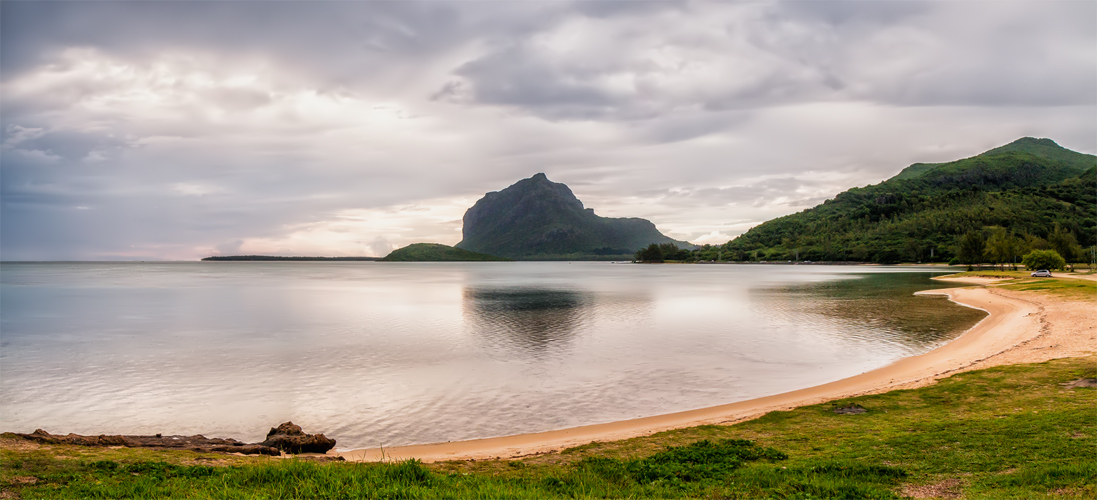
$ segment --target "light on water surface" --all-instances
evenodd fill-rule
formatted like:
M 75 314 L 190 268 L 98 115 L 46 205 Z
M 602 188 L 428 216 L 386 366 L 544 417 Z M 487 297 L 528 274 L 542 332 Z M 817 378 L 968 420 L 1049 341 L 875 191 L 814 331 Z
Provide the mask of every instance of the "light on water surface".
M 846 266 L 635 265 L 599 263 L 399 263 L 206 262 L 200 263 L 90 263 L 4 264 L 0 279 L 0 417 L 4 431 L 30 432 L 39 427 L 55 433 L 204 434 L 258 442 L 270 426 L 289 420 L 338 440 L 339 449 L 458 440 L 547 430 L 705 407 L 802 388 L 854 375 L 929 349 L 969 328 L 984 315 L 937 297 L 913 296 L 914 291 L 944 286 L 928 279 L 943 269 Z

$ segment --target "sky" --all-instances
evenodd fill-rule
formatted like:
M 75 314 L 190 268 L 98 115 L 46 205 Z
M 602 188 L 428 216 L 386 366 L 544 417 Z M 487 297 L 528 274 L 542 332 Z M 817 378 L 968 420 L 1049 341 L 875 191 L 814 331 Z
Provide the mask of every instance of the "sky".
M 326 1 L 63 2 L 3 0 L 0 14 L 0 260 L 191 260 L 214 254 L 378 256 L 413 242 L 458 243 L 463 212 L 482 196 L 540 172 L 567 186 L 600 216 L 649 218 L 666 235 L 696 243 L 723 243 L 765 220 L 807 209 L 851 187 L 879 183 L 912 163 L 962 159 L 1025 136 L 1048 137 L 1075 151 L 1097 154 L 1097 1 L 838 2 L 516 1 Z

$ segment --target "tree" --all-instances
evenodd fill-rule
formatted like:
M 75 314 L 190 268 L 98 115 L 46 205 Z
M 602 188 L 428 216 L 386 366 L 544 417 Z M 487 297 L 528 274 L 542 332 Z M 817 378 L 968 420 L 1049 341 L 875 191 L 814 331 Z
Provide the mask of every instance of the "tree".
M 1016 265 L 1015 259 L 1020 252 L 1021 243 L 1019 239 L 1012 235 L 1007 229 L 998 227 L 994 230 L 991 236 L 986 242 L 985 253 L 993 262 L 999 265 L 999 269 L 1003 269 L 1003 264 L 1007 262 L 1012 263 L 1015 269 Z
M 1078 256 L 1075 255 L 1075 251 L 1080 248 L 1074 235 L 1068 230 L 1064 230 L 1059 223 L 1055 223 L 1053 232 L 1048 236 L 1047 241 L 1051 249 L 1055 251 L 1067 262 L 1075 262 Z
M 969 271 L 973 269 L 973 265 L 982 261 L 985 245 L 982 234 L 977 231 L 970 231 L 961 236 L 958 248 L 958 257 L 961 263 L 967 264 Z
M 1007 243 L 1008 232 L 1003 228 L 996 228 L 986 242 L 984 252 L 993 264 L 998 264 L 1001 271 L 1003 262 L 1009 258 L 1008 254 Z
M 660 263 L 664 261 L 663 254 L 659 244 L 653 243 L 647 247 L 637 252 L 635 257 L 637 261 L 644 262 L 653 262 Z
M 674 243 L 663 243 L 658 246 L 660 252 L 663 260 L 675 260 L 682 261 L 689 260 L 692 254 L 689 250 L 681 249 Z
M 1042 269 L 1053 270 L 1062 270 L 1065 266 L 1065 261 L 1055 250 L 1034 250 L 1024 256 L 1022 262 L 1028 270 L 1038 270 Z
M 1045 250 L 1050 249 L 1050 247 L 1045 239 L 1034 236 L 1025 233 L 1024 237 L 1023 248 L 1023 252 L 1027 253 L 1033 250 Z
M 873 258 L 874 262 L 881 264 L 896 264 L 901 262 L 901 256 L 899 252 L 893 249 L 885 249 L 876 253 Z
M 1009 261 L 1013 270 L 1016 271 L 1018 259 L 1024 252 L 1023 247 L 1024 242 L 1011 232 L 1006 241 L 1006 246 L 1009 257 Z
M 904 245 L 904 252 L 911 262 L 921 262 L 923 254 L 923 246 L 919 241 L 913 238 L 907 238 Z

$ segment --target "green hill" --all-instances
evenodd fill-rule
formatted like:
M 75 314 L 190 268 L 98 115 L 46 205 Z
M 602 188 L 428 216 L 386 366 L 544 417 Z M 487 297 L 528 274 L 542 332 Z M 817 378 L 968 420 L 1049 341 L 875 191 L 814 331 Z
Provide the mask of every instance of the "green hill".
M 653 243 L 672 243 L 683 248 L 694 248 L 690 243 L 674 240 L 660 233 L 651 222 L 640 218 L 605 218 L 596 215 L 592 209 L 586 209 L 566 185 L 550 181 L 542 172 L 530 178 L 521 180 L 501 191 L 488 193 L 466 212 L 463 218 L 463 240 L 457 244 L 458 248 L 504 256 L 520 260 L 618 260 L 631 259 L 636 251 Z
M 415 262 L 438 261 L 510 261 L 510 259 L 470 251 L 441 244 L 431 243 L 416 243 L 393 251 L 378 261 L 391 262 Z
M 1000 227 L 1029 238 L 1046 238 L 1056 223 L 1075 235 L 1082 248 L 1095 244 L 1097 229 L 1097 157 L 1064 149 L 1049 139 L 1024 138 L 973 157 L 946 163 L 913 165 L 880 184 L 850 189 L 814 208 L 763 223 L 722 246 L 704 249 L 698 258 L 708 259 L 718 255 L 731 260 L 762 260 L 869 261 L 887 263 L 902 261 L 946 261 L 955 255 L 956 238 L 968 232 Z

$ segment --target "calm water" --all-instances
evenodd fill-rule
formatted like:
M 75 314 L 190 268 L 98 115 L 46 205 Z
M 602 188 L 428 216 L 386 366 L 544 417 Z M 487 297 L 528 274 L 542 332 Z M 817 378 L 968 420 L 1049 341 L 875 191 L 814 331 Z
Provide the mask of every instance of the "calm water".
M 4 431 L 30 432 L 37 428 L 66 433 L 200 434 L 258 441 L 270 426 L 289 420 L 338 440 L 338 449 L 446 441 L 555 429 L 705 407 L 819 384 L 864 372 L 947 341 L 980 320 L 984 314 L 937 298 L 912 296 L 913 291 L 943 286 L 928 279 L 941 269 L 818 266 L 644 265 L 598 263 L 208 263 L 3 263 L 0 273 L 0 425 Z

